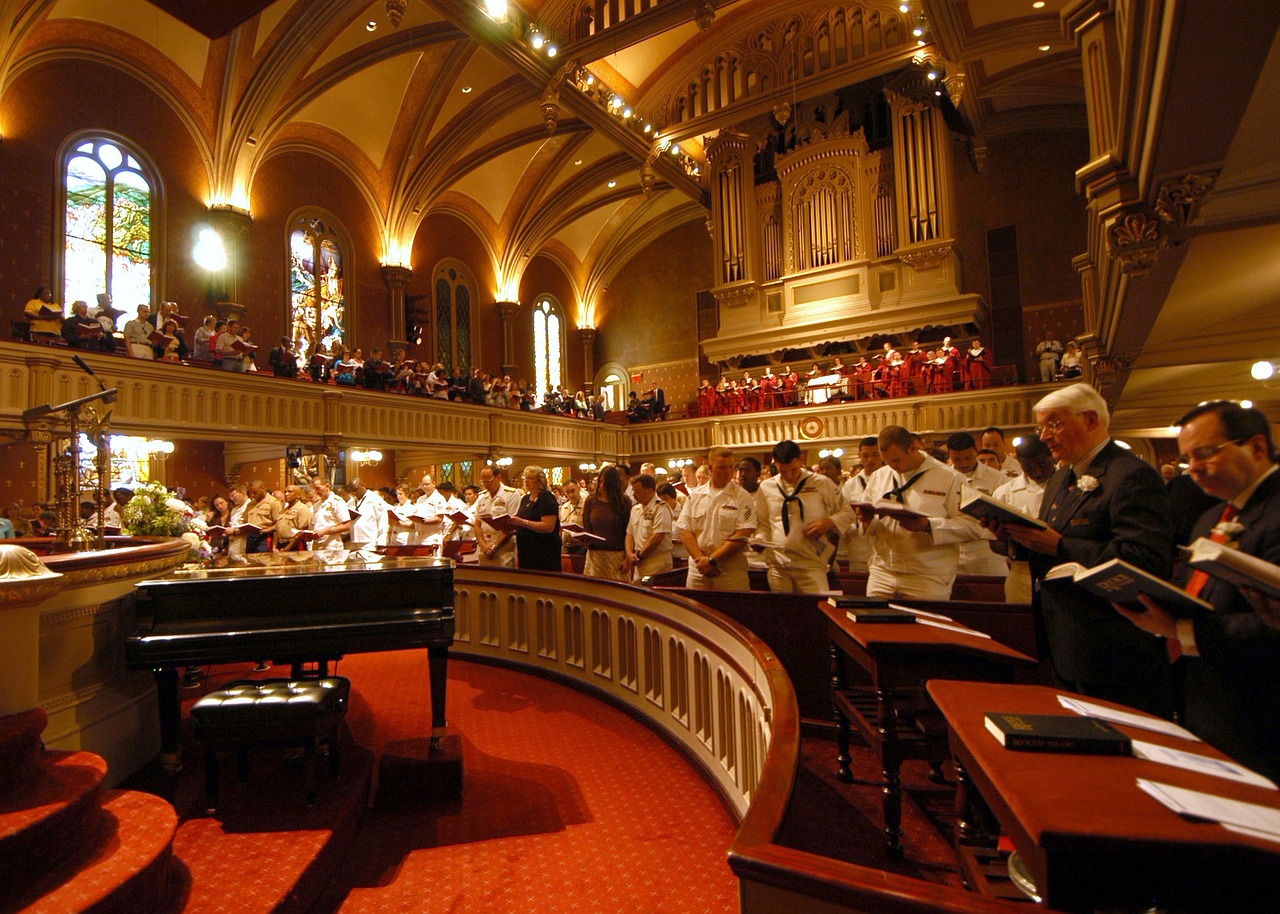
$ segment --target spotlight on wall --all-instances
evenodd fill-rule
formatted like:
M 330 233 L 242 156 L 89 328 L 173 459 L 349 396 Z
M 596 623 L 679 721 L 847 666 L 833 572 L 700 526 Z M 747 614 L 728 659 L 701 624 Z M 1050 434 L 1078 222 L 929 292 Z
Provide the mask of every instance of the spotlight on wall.
M 1275 366 L 1271 361 L 1261 360 L 1254 363 L 1251 367 L 1250 373 L 1255 380 L 1264 381 L 1271 379 L 1275 374 Z

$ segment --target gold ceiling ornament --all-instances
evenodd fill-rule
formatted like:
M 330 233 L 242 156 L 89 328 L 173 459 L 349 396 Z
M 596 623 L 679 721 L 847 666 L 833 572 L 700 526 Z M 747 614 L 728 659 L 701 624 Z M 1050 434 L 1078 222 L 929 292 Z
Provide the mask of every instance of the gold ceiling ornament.
M 639 180 L 642 191 L 646 198 L 651 197 L 656 181 L 656 176 L 653 167 L 653 157 L 651 156 L 642 164 L 639 174 Z
M 792 109 L 790 103 L 784 101 L 778 103 L 773 110 L 773 116 L 775 120 L 780 127 L 785 127 L 790 119 Z
M 694 7 L 694 20 L 700 30 L 704 32 L 710 29 L 716 17 L 716 10 L 714 0 L 696 0 Z
M 1214 170 L 1197 173 L 1191 173 L 1164 181 L 1159 187 L 1155 204 L 1155 212 L 1174 228 L 1182 228 L 1194 220 L 1198 214 L 1201 205 L 1213 187 L 1219 172 Z
M 1147 206 L 1139 205 L 1125 210 L 1108 225 L 1106 232 L 1107 249 L 1110 255 L 1118 260 L 1122 271 L 1127 274 L 1140 275 L 1147 273 L 1153 268 L 1159 254 L 1166 242 L 1166 222 Z
M 385 0 L 385 7 L 388 18 L 393 28 L 398 28 L 407 9 L 407 0 Z
M 539 107 L 549 135 L 554 134 L 557 126 L 560 113 L 558 82 L 553 81 L 544 91 L 541 98 Z

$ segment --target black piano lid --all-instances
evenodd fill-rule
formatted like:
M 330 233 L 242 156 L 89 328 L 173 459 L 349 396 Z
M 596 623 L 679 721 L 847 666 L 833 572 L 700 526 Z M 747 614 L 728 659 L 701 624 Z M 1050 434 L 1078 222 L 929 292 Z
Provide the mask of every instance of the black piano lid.
M 221 567 L 204 567 L 192 569 L 178 569 L 161 578 L 144 580 L 136 585 L 140 589 L 160 588 L 197 582 L 240 581 L 289 578 L 305 578 L 313 580 L 322 576 L 341 575 L 344 582 L 354 583 L 364 576 L 381 576 L 389 572 L 410 573 L 416 571 L 436 572 L 432 576 L 447 575 L 451 580 L 454 561 L 439 557 L 384 557 L 378 561 L 324 561 L 315 552 L 300 553 L 271 553 L 251 554 L 240 557 L 243 561 Z

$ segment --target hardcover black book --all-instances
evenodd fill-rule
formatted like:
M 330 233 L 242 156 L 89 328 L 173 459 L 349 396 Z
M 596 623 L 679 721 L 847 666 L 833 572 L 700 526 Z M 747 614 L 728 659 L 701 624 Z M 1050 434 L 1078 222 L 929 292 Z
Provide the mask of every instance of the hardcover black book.
M 985 726 L 1005 748 L 1015 750 L 1083 754 L 1114 755 L 1131 755 L 1131 739 L 1104 720 L 1072 714 L 1054 715 L 1038 715 L 990 712 L 985 715 Z
M 898 609 L 882 607 L 861 607 L 847 611 L 847 616 L 851 621 L 861 624 L 871 623 L 875 624 L 882 623 L 898 624 L 915 623 L 918 618 L 912 613 Z

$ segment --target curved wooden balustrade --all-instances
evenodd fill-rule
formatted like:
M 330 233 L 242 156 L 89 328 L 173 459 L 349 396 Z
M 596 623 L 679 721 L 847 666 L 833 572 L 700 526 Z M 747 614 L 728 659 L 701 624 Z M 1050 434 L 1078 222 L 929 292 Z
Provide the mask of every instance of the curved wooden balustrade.
M 980 914 L 1025 914 L 1025 907 L 773 844 L 790 801 L 799 759 L 800 717 L 790 681 L 770 649 L 751 632 L 702 604 L 665 592 L 577 577 L 460 565 L 455 569 L 456 655 L 494 661 L 562 678 L 628 708 L 676 744 L 722 795 L 741 823 L 728 857 L 741 885 L 741 910 L 747 914 L 779 911 Z

